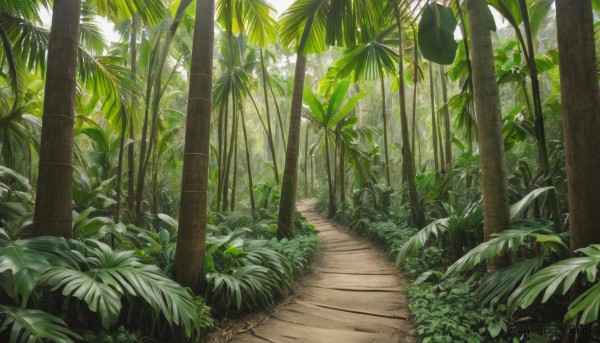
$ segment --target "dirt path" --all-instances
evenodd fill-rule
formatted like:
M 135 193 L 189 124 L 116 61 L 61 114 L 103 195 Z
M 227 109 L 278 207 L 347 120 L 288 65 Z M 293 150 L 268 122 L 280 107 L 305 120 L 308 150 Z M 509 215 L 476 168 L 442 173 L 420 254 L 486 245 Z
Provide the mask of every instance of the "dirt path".
M 371 246 L 340 230 L 336 224 L 324 219 L 312 211 L 312 203 L 308 201 L 298 203 L 298 208 L 319 231 L 321 239 L 321 251 L 315 263 L 315 273 L 305 281 L 295 297 L 289 302 L 276 308 L 270 318 L 251 330 L 234 338 L 233 343 L 261 343 L 265 342 L 282 343 L 295 342 L 320 343 L 415 342 L 413 328 L 407 320 L 409 315 L 407 298 L 403 288 L 406 282 L 388 262 Z

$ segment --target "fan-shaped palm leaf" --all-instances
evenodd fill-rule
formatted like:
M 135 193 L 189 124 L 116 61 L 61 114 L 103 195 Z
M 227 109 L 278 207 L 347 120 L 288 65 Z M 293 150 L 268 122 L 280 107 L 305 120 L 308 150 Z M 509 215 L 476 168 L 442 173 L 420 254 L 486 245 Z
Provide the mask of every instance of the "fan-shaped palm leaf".
M 0 313 L 5 317 L 0 326 L 0 333 L 10 328 L 9 343 L 22 343 L 43 342 L 48 341 L 66 343 L 74 342 L 74 340 L 81 340 L 82 338 L 67 327 L 65 322 L 60 318 L 39 310 L 23 309 L 0 305 Z

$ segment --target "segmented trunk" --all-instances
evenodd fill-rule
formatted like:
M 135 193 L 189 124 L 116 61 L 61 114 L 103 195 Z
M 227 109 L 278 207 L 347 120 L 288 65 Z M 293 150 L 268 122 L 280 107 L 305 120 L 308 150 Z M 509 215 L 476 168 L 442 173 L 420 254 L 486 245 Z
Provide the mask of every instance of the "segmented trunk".
M 51 236 L 72 237 L 72 210 L 74 113 L 76 98 L 76 76 L 80 21 L 81 0 L 54 0 L 52 26 L 50 35 L 43 114 L 43 120 L 40 149 L 39 168 L 35 209 L 32 235 L 37 236 Z
M 194 33 L 186 127 L 179 225 L 176 254 L 176 281 L 189 288 L 196 294 L 200 294 L 204 283 L 204 261 L 206 234 L 206 227 L 208 200 L 208 178 L 210 135 L 210 121 L 212 106 L 212 78 L 214 31 L 214 17 L 215 7 L 214 0 L 197 0 L 196 9 L 196 22 Z
M 593 244 L 600 244 L 600 231 L 598 227 L 600 216 L 597 206 L 600 202 L 600 179 L 597 174 L 600 169 L 600 160 L 597 155 L 600 149 L 600 91 L 598 83 L 594 36 L 594 24 L 590 1 L 556 0 L 556 10 L 559 52 L 565 152 L 567 163 L 570 239 L 571 251 Z
M 491 235 L 509 228 L 509 209 L 507 176 L 502 133 L 502 117 L 499 93 L 494 66 L 494 57 L 490 30 L 486 18 L 487 4 L 486 0 L 468 0 L 467 9 L 471 36 L 472 54 L 472 73 L 480 152 L 482 189 L 483 193 L 484 229 L 485 241 L 489 240 Z M 508 262 L 504 256 L 488 262 L 488 271 L 493 272 L 505 266 Z

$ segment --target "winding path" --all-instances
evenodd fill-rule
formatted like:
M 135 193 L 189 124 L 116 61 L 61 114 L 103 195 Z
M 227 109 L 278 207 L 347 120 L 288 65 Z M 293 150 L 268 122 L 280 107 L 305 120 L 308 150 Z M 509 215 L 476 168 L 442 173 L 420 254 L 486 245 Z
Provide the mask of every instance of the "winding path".
M 233 343 L 284 343 L 295 342 L 318 343 L 372 343 L 415 342 L 414 331 L 407 319 L 409 315 L 408 300 L 403 289 L 406 282 L 388 262 L 371 246 L 340 230 L 336 224 L 324 219 L 313 211 L 311 201 L 298 202 L 298 209 L 318 229 L 321 239 L 321 250 L 316 259 L 313 276 L 307 277 L 291 301 L 276 308 L 270 317 L 259 325 L 233 339 Z

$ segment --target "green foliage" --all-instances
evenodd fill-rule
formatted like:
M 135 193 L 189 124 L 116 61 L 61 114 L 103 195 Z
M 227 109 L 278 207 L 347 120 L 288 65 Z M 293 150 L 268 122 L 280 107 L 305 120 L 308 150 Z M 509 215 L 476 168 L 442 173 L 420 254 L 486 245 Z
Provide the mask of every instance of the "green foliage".
M 450 278 L 438 284 L 433 284 L 422 282 L 412 284 L 408 289 L 408 293 L 411 300 L 410 307 L 421 342 L 487 342 L 500 335 L 501 332 L 507 331 L 507 320 L 502 314 L 502 308 L 495 309 L 491 308 L 480 308 L 470 288 L 461 280 L 457 278 Z
M 424 8 L 419 25 L 419 44 L 423 57 L 435 63 L 449 65 L 454 61 L 456 54 L 458 44 L 454 39 L 454 35 L 458 22 L 452 10 L 434 2 Z
M 282 254 L 268 248 L 267 241 L 259 241 L 247 239 L 246 235 L 252 231 L 243 227 L 226 236 L 215 237 L 208 241 L 205 260 L 207 287 L 207 300 L 218 312 L 223 313 L 228 310 L 244 310 L 271 305 L 276 297 L 285 293 L 292 287 L 293 279 L 292 265 Z
M 294 275 L 301 275 L 309 265 L 310 257 L 315 254 L 318 249 L 319 243 L 319 237 L 316 235 L 306 235 L 302 236 L 298 236 L 290 240 L 284 239 L 280 241 L 273 239 L 268 243 L 268 247 L 281 254 L 289 260 L 292 266 Z
M 519 308 L 527 308 L 535 302 L 539 295 L 544 294 L 540 302 L 544 303 L 557 293 L 563 295 L 567 293 L 579 278 L 591 287 L 577 297 L 570 305 L 564 319 L 566 321 L 577 319 L 577 323 L 588 324 L 598 320 L 598 309 L 600 305 L 600 285 L 596 278 L 600 261 L 600 245 L 592 245 L 576 251 L 585 256 L 566 259 L 555 263 L 539 271 L 526 280 L 509 298 L 508 313 L 513 314 Z
M 83 342 L 90 343 L 139 343 L 143 342 L 143 340 L 140 331 L 133 332 L 127 331 L 122 325 L 114 332 L 88 333 L 83 336 Z
M 91 240 L 79 241 L 48 237 L 16 241 L 0 240 L 0 273 L 10 276 L 11 283 L 3 283 L 2 286 L 7 294 L 11 294 L 15 305 L 27 306 L 31 295 L 35 292 L 38 300 L 38 292 L 49 291 L 46 297 L 61 295 L 70 300 L 64 304 L 76 313 L 85 314 L 77 319 L 82 320 L 90 315 L 97 316 L 106 330 L 120 321 L 122 309 L 126 307 L 148 321 L 155 327 L 161 327 L 164 321 L 170 326 L 180 326 L 187 337 L 198 334 L 202 327 L 191 296 L 188 291 L 165 276 L 158 267 L 144 263 L 130 251 L 114 251 L 102 242 Z M 41 331 L 48 325 L 58 325 L 62 323 L 50 317 L 46 317 L 38 312 L 15 314 L 8 318 L 15 318 L 16 315 L 33 316 L 32 325 L 39 323 Z M 15 325 L 21 325 L 22 321 L 7 320 L 3 320 L 3 328 L 7 329 L 12 324 L 11 335 L 16 335 L 21 330 L 15 330 Z M 41 308 L 49 305 L 33 301 Z M 65 329 L 57 332 L 69 332 Z
M 8 342 L 41 342 L 45 340 L 49 340 L 53 342 L 74 342 L 74 339 L 80 339 L 81 337 L 69 329 L 64 321 L 60 318 L 42 311 L 30 309 L 23 309 L 15 307 L 0 305 L 0 319 L 1 321 L 0 332 L 4 332 L 10 328 L 10 337 Z

